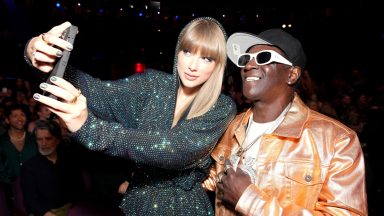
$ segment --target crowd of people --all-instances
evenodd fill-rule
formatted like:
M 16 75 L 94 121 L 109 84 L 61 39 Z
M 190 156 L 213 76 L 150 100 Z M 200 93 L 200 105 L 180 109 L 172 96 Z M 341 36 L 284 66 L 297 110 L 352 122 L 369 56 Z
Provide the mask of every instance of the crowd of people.
M 15 208 L 13 183 L 20 177 L 26 211 L 35 215 L 65 215 L 75 204 L 88 198 L 92 193 L 86 193 L 88 176 L 94 177 L 94 191 L 110 188 L 105 194 L 98 193 L 97 198 L 113 197 L 112 208 L 120 206 L 122 215 L 181 215 L 186 213 L 196 215 L 247 215 L 298 214 L 363 215 L 379 213 L 374 202 L 384 184 L 371 165 L 383 161 L 378 154 L 377 133 L 371 128 L 376 128 L 383 118 L 383 86 L 370 80 L 362 69 L 352 68 L 350 74 L 340 73 L 328 80 L 316 80 L 306 68 L 306 57 L 300 41 L 281 29 L 271 29 L 256 35 L 240 32 L 232 34 L 228 39 L 224 28 L 213 18 L 203 17 L 192 20 L 181 32 L 177 42 L 172 73 L 149 69 L 141 74 L 135 74 L 120 80 L 102 80 L 94 78 L 78 69 L 70 67 L 63 78 L 53 76 L 50 83 L 33 83 L 16 77 L 14 86 L 2 79 L 1 107 L 3 111 L 0 146 L 0 182 L 6 196 L 7 205 L 11 211 Z M 73 46 L 58 38 L 71 23 L 65 22 L 27 42 L 25 55 L 30 66 L 50 73 L 56 58 L 60 57 L 59 48 L 71 50 Z M 39 194 L 49 199 L 49 205 L 36 209 Z M 41 90 L 50 92 L 60 99 L 54 100 L 40 94 Z M 108 178 L 112 185 L 96 184 L 99 178 Z M 81 181 L 65 181 L 68 176 L 77 176 Z M 83 189 L 59 191 L 58 186 Z M 107 171 L 96 174 L 100 166 Z M 215 192 L 214 197 L 209 197 L 210 190 Z M 110 160 L 106 165 L 102 160 Z M 230 61 L 227 66 L 227 55 Z
M 37 91 L 33 87 L 36 83 L 20 78 L 8 80 L 1 77 L 3 91 L 1 95 L 0 114 L 1 118 L 0 127 L 0 184 L 1 194 L 0 201 L 3 207 L 0 215 L 16 215 L 21 216 L 31 214 L 36 215 L 67 215 L 70 208 L 83 208 L 78 206 L 87 206 L 95 212 L 105 212 L 105 216 L 111 213 L 122 214 L 117 208 L 127 187 L 127 183 L 130 177 L 130 162 L 87 150 L 74 142 L 70 138 L 70 134 L 63 120 L 50 111 L 46 105 L 39 103 L 32 99 L 31 92 Z

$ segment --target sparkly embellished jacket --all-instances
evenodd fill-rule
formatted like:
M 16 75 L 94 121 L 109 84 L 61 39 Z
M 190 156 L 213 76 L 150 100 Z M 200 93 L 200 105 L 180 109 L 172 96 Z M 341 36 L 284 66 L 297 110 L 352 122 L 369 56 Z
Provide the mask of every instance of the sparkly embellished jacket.
M 104 81 L 96 79 L 73 68 L 66 72 L 65 78 L 81 89 L 87 100 L 89 115 L 84 125 L 72 136 L 78 141 L 91 150 L 102 151 L 110 155 L 128 158 L 137 164 L 136 170 L 121 204 L 122 209 L 126 215 L 213 215 L 213 208 L 209 199 L 201 184 L 202 180 L 207 177 L 212 161 L 210 155 L 218 140 L 236 114 L 236 105 L 230 97 L 224 95 L 220 95 L 215 105 L 204 115 L 187 120 L 185 116 L 181 118 L 177 125 L 172 128 L 179 79 L 177 71 L 177 56 L 176 54 L 173 74 L 151 69 L 147 70 L 143 73 L 130 76 L 124 79 L 112 81 Z
M 355 132 L 339 122 L 308 108 L 296 94 L 292 105 L 283 121 L 272 134 L 263 135 L 259 149 L 259 153 L 253 166 L 257 174 L 256 184 L 251 184 L 243 193 L 236 206 L 237 214 L 223 206 L 220 200 L 216 199 L 216 215 L 224 216 L 229 215 L 356 215 L 367 215 L 367 201 L 365 183 L 365 171 L 363 153 L 357 136 Z M 227 130 L 212 154 L 216 161 L 216 169 L 211 169 L 211 178 L 204 182 L 205 187 L 214 190 L 215 186 L 214 175 L 223 170 L 224 160 L 237 151 L 239 144 L 243 142 L 248 121 L 252 111 L 251 109 L 236 117 Z

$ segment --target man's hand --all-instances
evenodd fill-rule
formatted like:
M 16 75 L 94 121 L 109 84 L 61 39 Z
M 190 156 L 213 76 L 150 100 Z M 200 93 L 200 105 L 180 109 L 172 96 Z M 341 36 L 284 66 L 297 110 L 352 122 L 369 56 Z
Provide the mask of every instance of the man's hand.
M 242 169 L 238 168 L 235 170 L 231 166 L 227 164 L 225 168 L 225 174 L 221 176 L 221 180 L 218 182 L 217 186 L 218 190 L 217 195 L 218 199 L 220 199 L 224 202 L 231 205 L 231 206 L 235 207 L 238 201 L 243 193 L 250 184 L 252 184 L 251 177 L 245 172 Z

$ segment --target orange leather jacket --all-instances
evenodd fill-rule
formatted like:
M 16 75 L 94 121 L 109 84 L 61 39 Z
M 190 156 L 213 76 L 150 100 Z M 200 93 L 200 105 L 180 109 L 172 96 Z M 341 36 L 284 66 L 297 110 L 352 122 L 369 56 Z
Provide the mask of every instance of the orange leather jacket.
M 243 193 L 236 206 L 236 212 L 225 207 L 220 200 L 216 199 L 215 214 L 219 216 L 234 215 L 348 215 L 367 215 L 367 201 L 365 181 L 365 168 L 363 154 L 358 137 L 354 131 L 337 121 L 308 108 L 296 94 L 294 100 L 285 118 L 272 134 L 264 134 L 262 138 L 256 163 L 257 183 L 249 186 Z M 224 160 L 236 152 L 240 144 L 244 141 L 247 123 L 252 111 L 251 109 L 236 117 L 220 140 L 212 155 L 216 162 L 207 180 L 203 182 L 203 187 L 213 192 L 216 188 L 216 174 L 223 170 Z

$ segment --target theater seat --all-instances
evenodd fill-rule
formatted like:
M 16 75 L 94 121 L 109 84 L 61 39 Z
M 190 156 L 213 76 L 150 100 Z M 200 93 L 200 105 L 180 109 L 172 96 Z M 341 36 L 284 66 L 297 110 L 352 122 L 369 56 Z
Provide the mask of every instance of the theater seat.
M 8 211 L 6 203 L 5 195 L 3 190 L 0 186 L 0 215 L 3 216 L 8 215 Z
M 116 208 L 101 208 L 93 203 L 91 202 L 83 202 L 72 206 L 72 207 L 69 211 L 67 216 L 124 216 L 120 209 Z
M 13 184 L 13 188 L 15 203 L 15 209 L 18 213 L 19 216 L 19 214 L 24 215 L 28 215 L 24 204 L 23 195 L 21 187 L 20 176 L 16 177 L 15 181 Z

